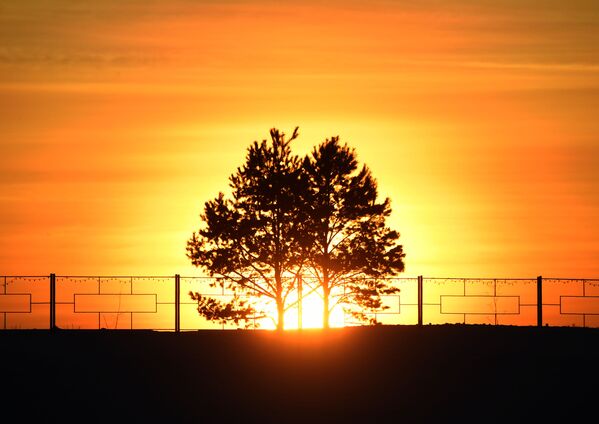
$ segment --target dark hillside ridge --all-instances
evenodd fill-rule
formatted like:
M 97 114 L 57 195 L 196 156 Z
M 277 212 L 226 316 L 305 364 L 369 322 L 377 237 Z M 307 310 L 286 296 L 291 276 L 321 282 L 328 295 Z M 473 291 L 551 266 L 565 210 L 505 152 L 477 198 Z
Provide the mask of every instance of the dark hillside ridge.
M 254 422 L 269 423 L 486 422 L 536 422 L 540 419 L 561 420 L 565 422 L 593 422 L 597 420 L 596 396 L 599 376 L 599 329 L 577 328 L 444 325 L 440 326 L 387 326 L 277 333 L 266 331 L 204 331 L 184 333 L 164 333 L 148 331 L 1 331 L 0 340 L 2 422 L 6 422 L 10 412 L 18 421 L 71 422 Z

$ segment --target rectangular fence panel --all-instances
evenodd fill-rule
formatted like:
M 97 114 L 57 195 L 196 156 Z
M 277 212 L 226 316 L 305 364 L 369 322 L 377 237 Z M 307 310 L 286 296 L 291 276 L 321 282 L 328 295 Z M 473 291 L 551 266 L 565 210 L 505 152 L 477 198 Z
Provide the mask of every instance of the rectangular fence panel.
M 425 278 L 423 282 L 423 307 L 424 323 L 433 324 L 460 323 L 469 324 L 534 325 L 537 307 L 536 290 L 536 279 L 491 279 Z
M 111 313 L 157 313 L 157 307 L 156 294 L 74 294 L 74 313 L 90 312 Z
M 393 295 L 382 296 L 382 301 L 383 305 L 386 309 L 375 314 L 375 319 L 382 324 L 387 325 L 414 325 L 418 323 L 418 278 L 395 278 L 386 280 L 390 286 L 398 288 L 399 292 Z
M 0 294 L 0 312 L 7 313 L 31 313 L 31 294 Z
M 599 327 L 599 280 L 583 279 L 579 280 L 567 279 L 543 279 L 543 316 L 545 325 L 556 326 Z
M 2 276 L 0 279 L 0 329 L 50 329 L 50 276 Z
M 56 324 L 59 328 L 68 329 L 139 329 L 174 330 L 175 304 L 175 277 L 104 277 L 82 276 L 56 276 Z
M 482 315 L 509 314 L 520 314 L 520 304 L 519 297 L 515 296 L 474 295 L 470 296 L 441 295 L 441 303 L 440 307 L 441 313 L 460 313 Z

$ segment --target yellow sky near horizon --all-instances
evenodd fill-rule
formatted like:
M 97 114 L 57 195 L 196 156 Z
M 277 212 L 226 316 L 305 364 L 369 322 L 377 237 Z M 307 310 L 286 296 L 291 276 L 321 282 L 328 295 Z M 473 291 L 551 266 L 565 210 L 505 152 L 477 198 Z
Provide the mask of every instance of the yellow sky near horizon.
M 3 1 L 0 15 L 0 274 L 200 274 L 185 257 L 185 242 L 198 225 L 203 203 L 227 188 L 228 176 L 242 163 L 250 141 L 267 137 L 269 127 L 290 131 L 298 124 L 301 134 L 294 147 L 302 155 L 325 138 L 336 134 L 356 149 L 360 160 L 370 166 L 379 183 L 380 195 L 391 197 L 394 212 L 389 224 L 400 232 L 406 254 L 406 275 L 497 277 L 599 277 L 599 121 L 599 4 L 592 1 L 434 1 L 315 2 L 233 1 L 223 3 L 180 1 L 107 1 L 99 3 L 51 1 Z

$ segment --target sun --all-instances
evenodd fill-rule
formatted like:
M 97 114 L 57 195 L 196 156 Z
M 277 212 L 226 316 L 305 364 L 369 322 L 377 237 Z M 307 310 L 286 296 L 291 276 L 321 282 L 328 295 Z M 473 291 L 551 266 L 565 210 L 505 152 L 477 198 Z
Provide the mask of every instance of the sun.
M 285 315 L 285 329 L 312 329 L 323 328 L 323 301 L 321 295 L 314 291 L 301 299 L 301 308 L 298 303 L 287 311 Z M 337 328 L 345 326 L 344 313 L 341 306 L 336 306 L 331 312 L 329 318 L 329 326 Z
M 300 305 L 300 300 L 296 291 L 291 293 L 287 303 L 287 307 L 284 318 L 284 330 L 313 329 L 323 328 L 323 314 L 324 304 L 321 293 L 315 289 L 302 296 Z M 256 320 L 259 329 L 275 330 L 276 326 L 276 322 L 277 310 L 276 305 L 272 299 L 262 298 L 253 302 L 258 311 L 262 311 L 266 317 Z M 341 305 L 335 305 L 329 315 L 329 327 L 334 328 L 341 328 L 347 325 L 344 312 Z M 331 304 L 337 300 L 335 296 L 331 296 Z

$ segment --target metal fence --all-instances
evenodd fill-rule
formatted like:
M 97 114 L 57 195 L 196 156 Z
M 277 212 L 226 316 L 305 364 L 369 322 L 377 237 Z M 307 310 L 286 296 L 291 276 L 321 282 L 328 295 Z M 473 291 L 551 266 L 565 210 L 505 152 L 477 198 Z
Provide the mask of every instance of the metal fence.
M 146 329 L 176 331 L 235 327 L 205 321 L 196 311 L 196 303 L 187 295 L 191 291 L 226 301 L 234 294 L 214 283 L 214 279 L 202 277 L 159 276 L 50 276 L 0 276 L 0 329 Z M 401 291 L 397 294 L 382 297 L 386 308 L 370 315 L 383 324 L 434 324 L 457 323 L 471 324 L 599 327 L 599 279 L 565 279 L 545 278 L 515 279 L 425 278 L 421 276 L 415 278 L 392 278 L 386 280 Z M 285 316 L 286 328 L 306 328 L 322 326 L 322 299 L 317 282 L 306 277 L 298 289 L 290 296 L 288 309 Z M 331 313 L 331 326 L 360 325 L 340 308 Z M 253 322 L 263 328 L 273 328 L 273 319 L 263 318 Z

